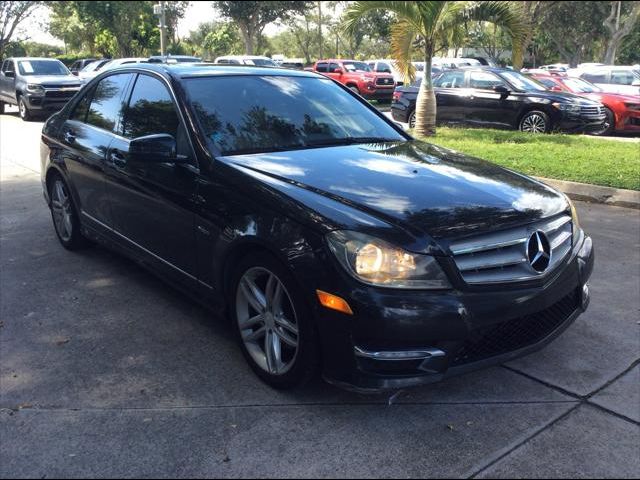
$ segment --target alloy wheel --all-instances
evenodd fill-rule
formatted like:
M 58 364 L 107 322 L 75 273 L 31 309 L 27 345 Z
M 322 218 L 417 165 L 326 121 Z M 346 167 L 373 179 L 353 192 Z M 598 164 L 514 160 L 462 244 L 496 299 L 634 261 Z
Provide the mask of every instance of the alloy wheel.
M 533 113 L 524 118 L 522 122 L 521 129 L 522 131 L 532 133 L 545 133 L 547 125 L 546 124 L 546 120 L 540 115 L 536 113 Z
M 416 120 L 416 115 L 414 111 L 410 116 L 409 119 L 409 127 L 410 129 L 414 129 L 415 128 Z
M 73 232 L 72 214 L 70 197 L 62 180 L 56 179 L 53 186 L 51 194 L 51 205 L 55 227 L 58 234 L 64 242 L 70 242 Z
M 252 360 L 263 370 L 272 375 L 283 375 L 293 367 L 297 358 L 299 342 L 299 332 L 297 318 L 293 303 L 286 289 L 281 281 L 274 273 L 263 267 L 253 267 L 246 271 L 239 281 L 236 294 L 236 318 L 243 343 Z
M 28 114 L 26 105 L 23 99 L 21 99 L 19 103 L 19 112 L 20 116 L 22 119 L 26 119 Z

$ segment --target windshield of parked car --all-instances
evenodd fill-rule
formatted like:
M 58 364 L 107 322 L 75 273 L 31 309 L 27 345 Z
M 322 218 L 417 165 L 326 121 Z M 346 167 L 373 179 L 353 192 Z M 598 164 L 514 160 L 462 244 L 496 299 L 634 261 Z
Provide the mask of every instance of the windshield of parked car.
M 566 78 L 561 81 L 573 92 L 576 93 L 587 93 L 602 92 L 602 89 L 591 83 L 585 80 L 578 78 Z
M 343 62 L 344 68 L 349 72 L 358 71 L 369 72 L 373 71 L 371 69 L 366 63 L 362 62 Z
M 277 65 L 272 60 L 268 59 L 246 59 L 245 63 L 250 65 L 252 64 L 258 66 L 277 67 Z
M 295 149 L 389 141 L 402 141 L 406 138 L 373 111 L 331 80 L 311 77 L 235 75 L 185 79 L 186 91 L 204 134 L 221 153 L 225 155 L 282 151 Z
M 102 66 L 109 62 L 109 60 L 99 60 L 90 63 L 81 70 L 81 72 L 90 72 L 99 70 Z
M 531 78 L 525 76 L 517 72 L 506 71 L 499 73 L 502 77 L 519 90 L 524 91 L 543 91 L 548 90 L 546 86 Z
M 57 60 L 22 60 L 18 62 L 18 68 L 21 75 L 71 75 L 71 73 L 63 63 Z

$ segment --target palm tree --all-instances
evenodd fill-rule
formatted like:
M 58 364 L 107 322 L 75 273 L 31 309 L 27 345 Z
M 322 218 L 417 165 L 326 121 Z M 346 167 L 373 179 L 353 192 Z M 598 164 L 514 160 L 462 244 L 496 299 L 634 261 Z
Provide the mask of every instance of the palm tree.
M 358 19 L 371 10 L 386 10 L 395 14 L 396 21 L 391 30 L 391 52 L 398 68 L 404 74 L 405 80 L 414 81 L 415 70 L 411 62 L 412 52 L 417 42 L 422 47 L 425 61 L 424 77 L 420 87 L 416 103 L 416 132 L 421 135 L 435 135 L 436 103 L 431 75 L 432 71 L 432 58 L 438 42 L 453 36 L 462 24 L 473 21 L 482 21 L 492 23 L 500 27 L 512 38 L 514 45 L 518 46 L 526 32 L 528 27 L 521 14 L 519 6 L 514 2 L 492 1 L 356 1 L 346 10 L 344 27 L 348 32 L 356 28 Z

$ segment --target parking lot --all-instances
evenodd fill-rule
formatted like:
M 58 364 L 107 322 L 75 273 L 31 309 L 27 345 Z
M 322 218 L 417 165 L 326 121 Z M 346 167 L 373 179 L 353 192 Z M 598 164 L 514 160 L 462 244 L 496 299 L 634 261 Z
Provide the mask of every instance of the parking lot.
M 132 263 L 99 246 L 77 253 L 67 252 L 58 244 L 42 194 L 39 176 L 39 122 L 25 123 L 14 113 L 0 116 L 0 477 L 320 477 L 640 477 L 640 211 L 579 202 L 582 227 L 594 238 L 597 260 L 591 284 L 592 302 L 589 311 L 547 348 L 529 357 L 437 384 L 388 396 L 363 396 L 341 391 L 317 379 L 302 390 L 281 393 L 268 388 L 253 375 L 245 362 L 227 324 Z

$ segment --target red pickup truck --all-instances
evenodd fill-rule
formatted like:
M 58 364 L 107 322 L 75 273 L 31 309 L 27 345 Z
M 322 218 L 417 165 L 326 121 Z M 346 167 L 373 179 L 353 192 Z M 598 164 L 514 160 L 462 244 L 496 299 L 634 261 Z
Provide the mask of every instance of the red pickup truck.
M 385 100 L 391 101 L 395 86 L 394 78 L 391 74 L 374 72 L 366 63 L 354 60 L 332 59 L 320 60 L 315 63 L 312 70 L 327 76 L 343 84 L 355 92 L 368 99 Z

